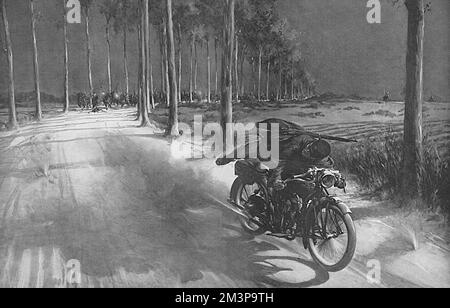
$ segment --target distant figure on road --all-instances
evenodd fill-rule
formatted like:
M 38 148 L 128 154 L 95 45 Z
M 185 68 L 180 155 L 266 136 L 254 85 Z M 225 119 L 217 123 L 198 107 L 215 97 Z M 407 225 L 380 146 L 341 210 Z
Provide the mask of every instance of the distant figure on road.
M 385 93 L 383 97 L 383 101 L 386 102 L 390 101 L 391 97 L 390 92 L 385 90 Z

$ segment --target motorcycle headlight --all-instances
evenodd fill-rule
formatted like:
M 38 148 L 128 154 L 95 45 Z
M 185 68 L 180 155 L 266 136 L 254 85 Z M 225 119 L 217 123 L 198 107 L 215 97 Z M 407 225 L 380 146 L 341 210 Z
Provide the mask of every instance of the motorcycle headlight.
M 329 173 L 326 173 L 322 176 L 321 180 L 321 184 L 324 188 L 328 189 L 334 187 L 336 183 L 336 178 L 334 174 Z

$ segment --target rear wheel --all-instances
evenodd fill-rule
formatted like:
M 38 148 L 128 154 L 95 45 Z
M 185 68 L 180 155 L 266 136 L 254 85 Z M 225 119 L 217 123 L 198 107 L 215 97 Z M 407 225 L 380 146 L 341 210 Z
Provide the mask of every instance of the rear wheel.
M 235 204 L 241 208 L 247 211 L 251 205 L 251 197 L 257 195 L 266 200 L 266 191 L 264 188 L 264 186 L 258 183 L 250 184 L 244 184 L 241 178 L 237 178 L 233 184 L 231 192 L 231 197 Z M 242 227 L 247 233 L 254 235 L 260 235 L 265 233 L 265 228 L 249 219 L 240 216 L 239 220 Z
M 342 270 L 349 265 L 354 255 L 356 246 L 356 233 L 353 221 L 350 214 L 344 214 L 336 205 L 329 205 L 315 211 L 313 227 L 311 232 L 311 236 L 308 238 L 309 250 L 311 255 L 315 262 L 328 272 L 336 272 Z

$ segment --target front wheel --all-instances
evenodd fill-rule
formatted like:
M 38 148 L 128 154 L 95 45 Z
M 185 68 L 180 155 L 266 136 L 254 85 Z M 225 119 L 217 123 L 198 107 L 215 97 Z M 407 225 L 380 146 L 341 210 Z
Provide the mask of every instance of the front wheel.
M 353 258 L 356 247 L 356 233 L 354 223 L 349 213 L 343 213 L 341 209 L 335 205 L 328 205 L 314 211 L 313 219 L 315 219 L 308 241 L 309 251 L 315 262 L 328 272 L 337 272 L 342 270 L 348 266 Z

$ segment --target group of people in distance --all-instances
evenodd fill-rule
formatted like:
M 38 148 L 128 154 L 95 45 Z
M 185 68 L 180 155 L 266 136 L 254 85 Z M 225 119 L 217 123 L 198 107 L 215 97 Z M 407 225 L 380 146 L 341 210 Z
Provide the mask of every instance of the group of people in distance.
M 117 92 L 113 92 L 107 93 L 103 92 L 99 93 L 94 92 L 92 95 L 92 100 L 90 94 L 81 92 L 77 94 L 78 107 L 83 110 L 90 109 L 94 111 L 98 110 L 102 108 L 108 109 L 114 107 L 118 107 L 122 108 L 125 106 L 130 106 L 135 107 L 138 102 L 138 96 L 135 94 L 129 94 Z

